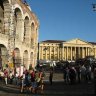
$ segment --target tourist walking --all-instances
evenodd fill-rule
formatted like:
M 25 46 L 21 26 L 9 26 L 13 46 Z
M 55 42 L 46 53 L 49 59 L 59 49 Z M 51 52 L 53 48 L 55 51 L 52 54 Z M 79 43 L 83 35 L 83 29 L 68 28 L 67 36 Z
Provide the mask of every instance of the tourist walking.
M 81 71 L 81 80 L 82 82 L 86 82 L 86 68 L 83 64 L 80 69 Z
M 12 84 L 13 83 L 13 79 L 14 77 L 12 71 L 10 71 L 9 76 L 9 83 Z
M 5 83 L 7 86 L 8 82 L 8 72 L 5 68 L 4 71 L 4 75 Z
M 19 75 L 16 71 L 15 78 L 15 82 L 17 86 L 19 84 L 18 80 L 19 82 Z
M 64 74 L 63 72 L 64 76 L 64 79 L 65 83 L 69 83 L 70 82 L 69 75 L 69 68 L 67 67 L 65 68 L 64 69 Z
M 76 71 L 74 67 L 71 67 L 69 71 L 70 84 L 75 84 L 76 80 Z
M 76 68 L 77 78 L 77 82 L 80 83 L 81 81 L 81 65 L 77 65 Z
M 50 69 L 49 78 L 50 85 L 52 85 L 53 81 L 52 82 L 53 76 L 53 69 Z
M 44 80 L 45 74 L 43 69 L 39 71 L 39 75 L 40 81 L 41 90 L 43 91 L 44 87 Z

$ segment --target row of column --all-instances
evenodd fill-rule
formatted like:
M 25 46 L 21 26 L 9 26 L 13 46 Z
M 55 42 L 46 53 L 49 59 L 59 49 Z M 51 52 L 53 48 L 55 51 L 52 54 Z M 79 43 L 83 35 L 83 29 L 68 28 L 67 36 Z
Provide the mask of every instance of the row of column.
M 66 47 L 62 48 L 62 54 L 63 52 L 62 57 L 61 59 L 68 60 L 75 60 L 79 58 L 85 58 L 87 56 L 94 56 L 95 54 L 95 49 L 92 49 L 88 47 Z M 94 52 L 93 53 L 93 51 L 94 51 Z
M 54 60 L 57 55 L 57 59 L 60 60 L 75 60 L 79 58 L 85 58 L 87 56 L 95 56 L 96 58 L 96 49 L 95 48 L 87 47 L 78 47 L 64 46 L 62 48 L 56 47 L 50 47 L 47 49 L 45 51 L 43 45 L 41 48 L 40 46 L 39 53 L 39 59 L 43 59 L 50 60 L 48 59 L 52 60 L 51 56 L 52 58 L 52 54 L 54 56 Z

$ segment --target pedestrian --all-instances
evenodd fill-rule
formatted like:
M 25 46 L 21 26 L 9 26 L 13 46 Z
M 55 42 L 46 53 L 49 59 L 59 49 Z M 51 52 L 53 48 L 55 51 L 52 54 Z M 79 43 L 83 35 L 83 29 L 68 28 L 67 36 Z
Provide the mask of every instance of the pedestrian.
M 70 82 L 69 75 L 69 68 L 67 66 L 64 70 L 64 79 L 65 83 L 69 83 Z
M 24 81 L 26 89 L 28 90 L 30 85 L 29 78 L 29 72 L 30 71 L 26 70 L 25 75 L 25 80 Z
M 23 71 L 23 75 L 20 77 L 21 81 L 21 85 L 20 92 L 22 93 L 24 90 L 25 83 L 24 85 L 25 77 L 25 73 Z
M 50 69 L 49 78 L 50 85 L 52 85 L 53 81 L 53 69 Z
M 70 84 L 75 84 L 76 80 L 76 71 L 74 67 L 71 67 L 69 71 Z
M 4 75 L 3 71 L 1 69 L 0 71 L 0 81 L 3 81 Z
M 8 82 L 8 72 L 5 68 L 4 71 L 4 75 L 5 83 L 7 86 Z
M 77 65 L 76 68 L 77 76 L 77 80 L 79 84 L 81 81 L 81 65 Z
M 16 71 L 15 78 L 15 82 L 17 86 L 19 82 L 18 83 L 19 79 L 19 75 Z
M 33 92 L 31 93 L 35 93 L 36 84 L 35 79 L 35 71 L 36 70 L 32 69 L 30 74 L 31 78 L 31 85 L 29 89 L 31 91 Z
M 86 82 L 86 68 L 83 64 L 80 69 L 81 71 L 81 80 L 82 82 Z
M 41 90 L 43 91 L 44 87 L 44 80 L 45 74 L 43 69 L 39 71 L 39 75 L 40 81 Z
M 12 71 L 10 71 L 9 76 L 9 81 L 10 79 L 9 83 L 12 84 L 13 82 L 13 76 L 14 78 Z
M 86 79 L 88 82 L 89 84 L 91 81 L 91 66 L 87 66 L 86 69 Z

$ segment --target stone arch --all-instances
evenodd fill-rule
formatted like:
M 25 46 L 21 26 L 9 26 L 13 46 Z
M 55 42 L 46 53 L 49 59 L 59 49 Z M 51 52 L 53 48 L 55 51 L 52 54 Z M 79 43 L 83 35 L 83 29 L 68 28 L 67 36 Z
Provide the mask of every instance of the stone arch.
M 0 0 L 3 1 L 4 10 L 4 14 L 3 17 L 4 15 L 3 23 L 2 27 L 3 25 L 3 31 L 1 31 L 5 34 L 8 34 L 10 26 L 9 28 L 10 24 L 10 21 L 9 23 L 10 17 L 11 7 L 9 3 L 12 1 L 9 0 Z
M 21 7 L 22 6 L 17 5 L 19 4 L 14 4 L 14 9 L 19 9 L 21 11 L 22 17 L 23 19 L 23 11 Z
M 26 13 L 28 12 L 24 13 L 24 19 L 27 18 L 30 20 L 30 17 L 28 13 Z
M 21 63 L 21 59 L 20 52 L 19 48 L 15 48 L 13 53 L 13 57 L 15 69 L 17 67 L 20 67 Z
M 28 62 L 28 51 L 26 49 L 23 54 L 23 64 L 26 69 L 30 68 L 29 67 Z
M 35 26 L 34 22 L 32 22 L 31 27 L 31 47 L 35 46 L 34 45 L 34 34 L 35 36 L 34 32 Z
M 0 33 L 4 33 L 4 1 L 2 0 L 0 0 Z
M 4 69 L 6 66 L 7 63 L 8 65 L 8 52 L 6 47 L 4 46 L 6 45 L 0 44 L 0 68 Z
M 31 27 L 31 31 L 34 32 L 35 26 L 34 22 L 32 22 Z
M 14 11 L 15 15 L 14 13 L 15 21 L 15 29 L 16 27 L 15 31 L 16 37 L 19 37 L 20 38 L 22 30 L 22 14 L 20 9 L 19 8 L 15 8 L 15 13 Z
M 36 39 L 35 44 L 37 42 L 38 32 L 38 28 L 36 28 L 35 33 L 35 41 Z
M 30 29 L 29 21 L 29 17 L 27 15 L 24 20 L 24 36 L 23 40 L 28 42 L 29 40 L 29 34 L 30 30 L 29 27 Z

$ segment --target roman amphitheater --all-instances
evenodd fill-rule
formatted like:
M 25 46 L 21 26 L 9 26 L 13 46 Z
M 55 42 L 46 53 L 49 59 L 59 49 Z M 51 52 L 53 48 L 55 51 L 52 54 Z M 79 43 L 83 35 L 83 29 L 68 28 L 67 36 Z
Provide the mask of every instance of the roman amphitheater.
M 38 34 L 39 24 L 38 20 L 36 16 L 32 11 L 29 5 L 21 0 L 0 0 L 0 68 L 5 68 L 6 66 L 10 69 L 19 68 L 22 66 L 23 66 L 27 69 L 29 69 L 30 66 L 35 67 L 37 59 L 38 43 Z

